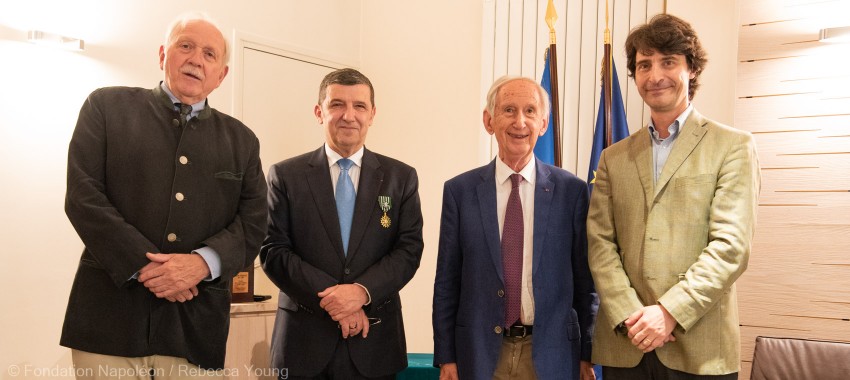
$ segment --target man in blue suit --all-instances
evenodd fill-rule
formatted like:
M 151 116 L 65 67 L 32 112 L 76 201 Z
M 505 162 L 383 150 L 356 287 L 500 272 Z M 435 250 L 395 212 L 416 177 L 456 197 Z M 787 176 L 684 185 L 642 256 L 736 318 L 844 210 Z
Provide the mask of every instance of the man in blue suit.
M 534 80 L 518 77 L 502 77 L 491 86 L 483 116 L 484 129 L 496 138 L 499 148 L 498 157 L 487 165 L 462 174 L 446 182 L 444 188 L 438 260 L 433 303 L 433 322 L 435 346 L 434 365 L 440 367 L 442 379 L 594 379 L 591 358 L 591 337 L 598 301 L 588 266 L 585 223 L 588 207 L 588 192 L 585 182 L 566 171 L 543 163 L 534 157 L 533 149 L 538 137 L 543 135 L 548 125 L 549 111 L 548 94 Z

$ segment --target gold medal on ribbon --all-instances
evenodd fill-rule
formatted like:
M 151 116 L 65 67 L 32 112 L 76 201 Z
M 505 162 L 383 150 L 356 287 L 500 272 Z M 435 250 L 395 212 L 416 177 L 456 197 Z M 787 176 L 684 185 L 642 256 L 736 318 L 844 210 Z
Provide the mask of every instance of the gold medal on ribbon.
M 388 196 L 378 196 L 378 202 L 380 207 L 383 212 L 383 216 L 380 218 L 380 222 L 381 226 L 385 228 L 389 228 L 391 224 L 391 220 L 387 214 L 387 213 L 391 208 L 392 204 L 391 203 L 391 198 Z

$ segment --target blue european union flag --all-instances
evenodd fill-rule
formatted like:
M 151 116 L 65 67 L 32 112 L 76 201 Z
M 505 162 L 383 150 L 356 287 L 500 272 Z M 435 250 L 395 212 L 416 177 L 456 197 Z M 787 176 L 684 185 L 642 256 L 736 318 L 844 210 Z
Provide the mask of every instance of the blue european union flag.
M 604 82 L 607 78 L 603 78 L 602 95 L 600 98 L 600 104 L 595 128 L 593 144 L 590 159 L 588 177 L 588 186 L 590 191 L 592 191 L 599 159 L 603 149 L 607 147 L 606 142 L 606 135 L 609 128 L 612 132 L 612 144 L 629 136 L 629 131 L 616 69 L 612 59 L 611 63 L 613 75 L 612 78 L 608 78 L 611 82 L 612 93 L 611 96 L 611 125 L 606 125 L 605 106 Z
M 548 120 L 548 126 L 546 131 L 543 135 L 539 137 L 534 148 L 534 156 L 547 164 L 554 165 L 555 159 L 554 122 L 552 109 L 557 105 L 551 104 Z M 552 98 L 551 94 L 550 73 L 550 61 L 547 47 L 545 55 L 544 71 L 541 81 L 541 85 L 549 95 L 550 103 Z

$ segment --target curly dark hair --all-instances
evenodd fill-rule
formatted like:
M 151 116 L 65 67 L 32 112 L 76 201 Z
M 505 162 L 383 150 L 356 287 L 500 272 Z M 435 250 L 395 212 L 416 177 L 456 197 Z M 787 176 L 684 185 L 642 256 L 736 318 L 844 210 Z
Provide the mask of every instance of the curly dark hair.
M 695 92 L 699 86 L 699 76 L 704 69 L 707 62 L 707 55 L 698 38 L 695 31 L 689 23 L 677 17 L 667 14 L 660 14 L 653 17 L 649 23 L 634 28 L 626 39 L 625 46 L 627 60 L 628 76 L 634 78 L 636 66 L 636 56 L 638 51 L 646 55 L 650 55 L 654 52 L 665 54 L 681 54 L 685 56 L 690 71 L 694 74 L 694 78 L 689 81 L 689 100 L 693 99 Z

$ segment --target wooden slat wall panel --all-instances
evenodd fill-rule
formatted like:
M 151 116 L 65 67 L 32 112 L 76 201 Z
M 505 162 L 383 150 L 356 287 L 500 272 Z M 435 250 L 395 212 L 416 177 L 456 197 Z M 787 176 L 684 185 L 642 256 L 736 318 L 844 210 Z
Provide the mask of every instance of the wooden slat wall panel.
M 765 336 L 850 341 L 850 232 L 850 76 L 846 68 L 850 45 L 817 42 L 820 28 L 850 24 L 850 0 L 750 0 L 740 2 L 739 60 L 735 112 L 735 126 L 753 132 L 759 149 L 763 185 L 759 205 L 759 218 L 749 267 L 738 283 L 742 332 L 742 379 L 749 379 L 755 336 Z
M 845 70 L 847 58 L 841 56 L 848 51 L 846 45 L 835 44 L 834 46 L 844 46 L 842 54 L 827 55 L 823 54 L 816 54 L 773 60 L 755 61 L 740 65 L 738 69 L 739 79 L 737 83 L 738 97 L 767 97 L 794 94 L 817 94 L 827 99 L 847 97 L 850 86 L 850 74 Z M 834 47 L 827 50 L 835 50 Z
M 749 25 L 742 27 L 739 37 L 742 44 L 738 47 L 742 53 L 738 56 L 741 61 L 756 60 L 764 60 L 803 55 L 820 48 L 818 40 L 820 27 L 807 20 L 798 19 L 765 24 Z
M 792 93 L 796 91 L 776 91 L 773 96 L 758 96 L 754 97 L 742 96 L 737 99 L 735 109 L 735 117 L 737 125 L 745 124 L 750 131 L 760 132 L 822 129 L 825 134 L 817 134 L 824 136 L 842 136 L 850 133 L 850 97 L 838 96 L 837 89 L 832 94 L 822 86 L 813 87 Z M 850 142 L 845 141 L 846 146 L 850 147 Z
M 741 23 L 745 25 L 774 23 L 780 21 L 802 19 L 811 19 L 822 22 L 827 26 L 845 25 L 847 15 L 850 10 L 850 4 L 843 0 L 744 0 L 738 2 L 741 16 Z

